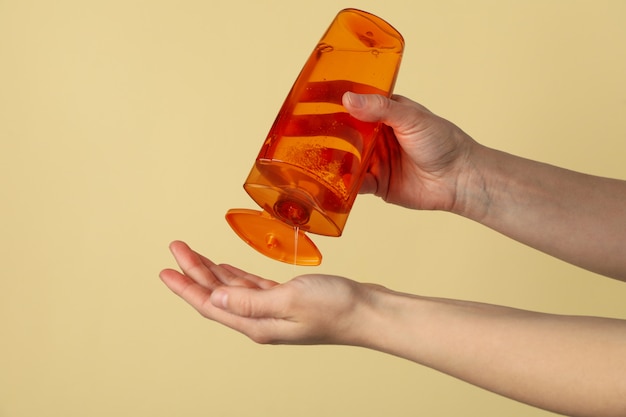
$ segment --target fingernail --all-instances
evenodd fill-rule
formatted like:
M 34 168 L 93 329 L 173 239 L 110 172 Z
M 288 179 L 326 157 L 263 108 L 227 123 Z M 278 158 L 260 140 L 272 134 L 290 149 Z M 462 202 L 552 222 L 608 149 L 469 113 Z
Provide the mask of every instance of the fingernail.
M 354 108 L 360 108 L 364 107 L 365 103 L 365 98 L 361 95 L 350 92 L 346 92 L 346 97 L 350 105 Z
M 228 296 L 227 292 L 219 289 L 217 289 L 212 293 L 211 298 L 211 303 L 215 306 L 219 308 L 223 309 L 227 308 Z

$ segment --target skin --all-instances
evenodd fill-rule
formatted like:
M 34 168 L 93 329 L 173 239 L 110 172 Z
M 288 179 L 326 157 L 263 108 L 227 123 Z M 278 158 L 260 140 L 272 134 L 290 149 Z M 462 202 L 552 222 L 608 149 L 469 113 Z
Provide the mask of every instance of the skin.
M 260 344 L 338 344 L 359 346 L 402 357 L 513 399 L 551 411 L 574 416 L 626 416 L 626 320 L 547 314 L 479 303 L 426 297 L 395 292 L 379 285 L 361 283 L 341 277 L 315 274 L 299 276 L 283 284 L 248 273 L 230 265 L 217 265 L 178 240 L 169 246 L 181 270 L 166 269 L 159 274 L 164 283 L 205 317 L 239 331 Z M 374 193 L 390 203 L 420 210 L 444 210 L 471 219 L 539 250 L 592 271 L 623 281 L 626 275 L 626 182 L 591 176 L 532 161 L 484 147 L 453 124 L 405 97 L 345 94 L 342 104 L 352 116 L 365 121 L 381 121 L 384 127 L 361 192 Z

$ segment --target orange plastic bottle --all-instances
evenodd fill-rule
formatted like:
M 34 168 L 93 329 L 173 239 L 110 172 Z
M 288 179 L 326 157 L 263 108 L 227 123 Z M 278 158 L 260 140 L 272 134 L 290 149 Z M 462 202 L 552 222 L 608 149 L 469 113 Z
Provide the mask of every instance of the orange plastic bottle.
M 354 9 L 346 9 L 339 12 L 305 64 L 286 99 L 261 149 L 244 186 L 251 198 L 262 208 L 263 212 L 244 209 L 230 209 L 226 215 L 227 220 L 236 233 L 256 250 L 276 260 L 301 265 L 318 265 L 321 261 L 321 253 L 304 232 L 330 236 L 340 236 L 367 169 L 380 124 L 361 122 L 350 116 L 341 104 L 342 95 L 347 91 L 391 96 L 396 79 L 404 46 L 403 38 L 390 24 L 369 13 Z

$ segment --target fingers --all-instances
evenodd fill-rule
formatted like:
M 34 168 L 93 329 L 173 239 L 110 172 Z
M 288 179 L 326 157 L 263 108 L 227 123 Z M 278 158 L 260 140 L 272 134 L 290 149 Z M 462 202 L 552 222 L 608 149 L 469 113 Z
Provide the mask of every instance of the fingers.
M 359 194 L 375 194 L 378 189 L 378 182 L 375 176 L 370 173 L 365 173 L 362 184 L 359 190 Z
M 343 96 L 342 103 L 351 115 L 360 120 L 368 122 L 382 122 L 390 111 L 388 110 L 391 105 L 391 100 L 381 95 L 359 94 L 347 92 Z
M 170 250 L 183 273 L 197 283 L 205 287 L 212 289 L 222 284 L 213 274 L 210 270 L 211 266 L 215 265 L 213 262 L 194 251 L 185 243 L 180 241 L 175 241 L 170 244 Z
M 269 289 L 279 284 L 249 273 L 230 265 L 217 265 L 209 259 L 191 249 L 185 242 L 175 241 L 170 244 L 170 249 L 183 273 L 174 270 L 168 269 L 161 272 L 160 277 L 169 288 L 188 302 L 195 308 L 199 310 L 203 308 L 209 300 L 212 293 L 215 289 L 223 286 L 240 287 L 255 289 Z
M 256 298 L 262 291 L 247 286 L 231 287 L 232 288 L 249 290 L 244 292 L 225 290 L 226 286 L 218 287 L 214 291 L 198 283 L 188 276 L 172 269 L 164 269 L 159 275 L 161 279 L 170 290 L 182 298 L 193 307 L 206 317 L 215 318 L 211 311 L 217 308 L 245 317 L 264 317 L 268 309 L 264 306 L 268 303 L 262 303 L 257 306 Z M 219 276 L 226 281 L 233 281 L 237 282 L 237 277 L 230 276 L 232 273 L 221 267 L 215 266 L 214 269 Z
M 257 287 L 263 289 L 269 289 L 279 284 L 274 281 L 270 280 L 254 275 L 228 264 L 220 264 L 219 266 L 232 274 L 248 281 L 252 283 Z M 220 274 L 218 277 L 224 284 L 229 284 Z M 244 285 L 242 286 L 252 287 L 248 285 Z
M 257 289 L 246 287 L 228 287 L 224 286 L 215 290 L 210 298 L 213 305 L 239 317 L 264 319 L 262 318 L 279 319 L 284 319 L 280 306 L 281 303 L 276 300 L 281 300 L 279 292 L 281 287 L 276 287 L 265 290 Z
M 232 314 L 216 303 L 212 302 L 212 295 L 215 293 L 186 276 L 175 270 L 167 269 L 160 272 L 160 277 L 168 288 L 184 300 L 203 316 L 209 319 L 216 321 L 243 333 L 246 334 L 251 331 L 246 329 L 251 326 L 249 319 Z M 260 342 L 264 342 L 262 332 L 256 338 Z M 222 297 L 218 295 L 218 300 Z
M 184 275 L 177 271 L 169 269 L 164 269 L 159 275 L 161 279 L 168 288 L 177 295 L 182 298 L 193 307 L 207 317 L 209 315 L 204 312 L 207 306 L 210 306 L 211 290 L 199 284 L 188 276 Z
M 184 242 L 176 241 L 169 246 L 182 272 L 171 269 L 164 269 L 159 275 L 166 286 L 190 305 L 203 316 L 220 323 L 244 334 L 259 343 L 273 343 L 281 339 L 276 336 L 284 326 L 293 327 L 291 320 L 283 320 L 286 309 L 281 307 L 280 297 L 289 294 L 282 290 L 276 291 L 279 287 L 277 282 L 256 276 L 230 265 L 217 265 L 205 257 L 192 250 Z
M 391 99 L 381 95 L 373 94 L 358 94 L 350 92 L 346 92 L 342 99 L 342 103 L 351 115 L 360 120 L 368 122 L 381 122 L 393 128 L 396 133 L 407 133 L 412 130 L 417 120 L 425 114 L 431 113 L 426 108 L 415 102 L 409 99 L 399 95 L 394 95 Z
M 258 306 L 258 299 L 263 291 L 247 291 L 253 288 L 248 285 L 240 285 L 244 279 L 237 275 L 245 273 L 237 268 L 230 266 L 216 266 L 212 268 L 215 275 L 221 280 L 227 284 L 230 288 L 223 287 L 216 290 L 212 296 L 211 302 L 216 306 L 239 316 L 246 317 L 266 317 L 266 308 Z M 236 291 L 233 287 L 239 287 Z
M 267 280 L 234 267 L 226 265 L 221 266 L 225 270 L 218 276 L 213 272 L 217 265 L 209 259 L 190 248 L 186 243 L 179 241 L 175 241 L 170 244 L 170 249 L 178 264 L 184 274 L 199 284 L 210 289 L 214 289 L 221 285 L 240 286 L 251 288 L 270 288 L 278 283 Z
M 252 275 L 246 273 L 242 271 L 234 271 L 221 266 L 214 265 L 208 268 L 212 273 L 223 285 L 230 286 L 235 286 L 251 288 L 259 288 L 257 284 L 251 280 L 246 277 L 255 277 Z

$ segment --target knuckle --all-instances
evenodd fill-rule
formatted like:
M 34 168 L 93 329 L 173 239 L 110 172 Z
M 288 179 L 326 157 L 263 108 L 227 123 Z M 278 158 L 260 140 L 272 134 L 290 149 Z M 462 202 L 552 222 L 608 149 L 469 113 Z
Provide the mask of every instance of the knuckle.
M 232 307 L 235 312 L 239 315 L 245 317 L 254 317 L 254 309 L 252 301 L 249 297 L 239 297 L 235 300 L 231 300 L 233 303 Z

